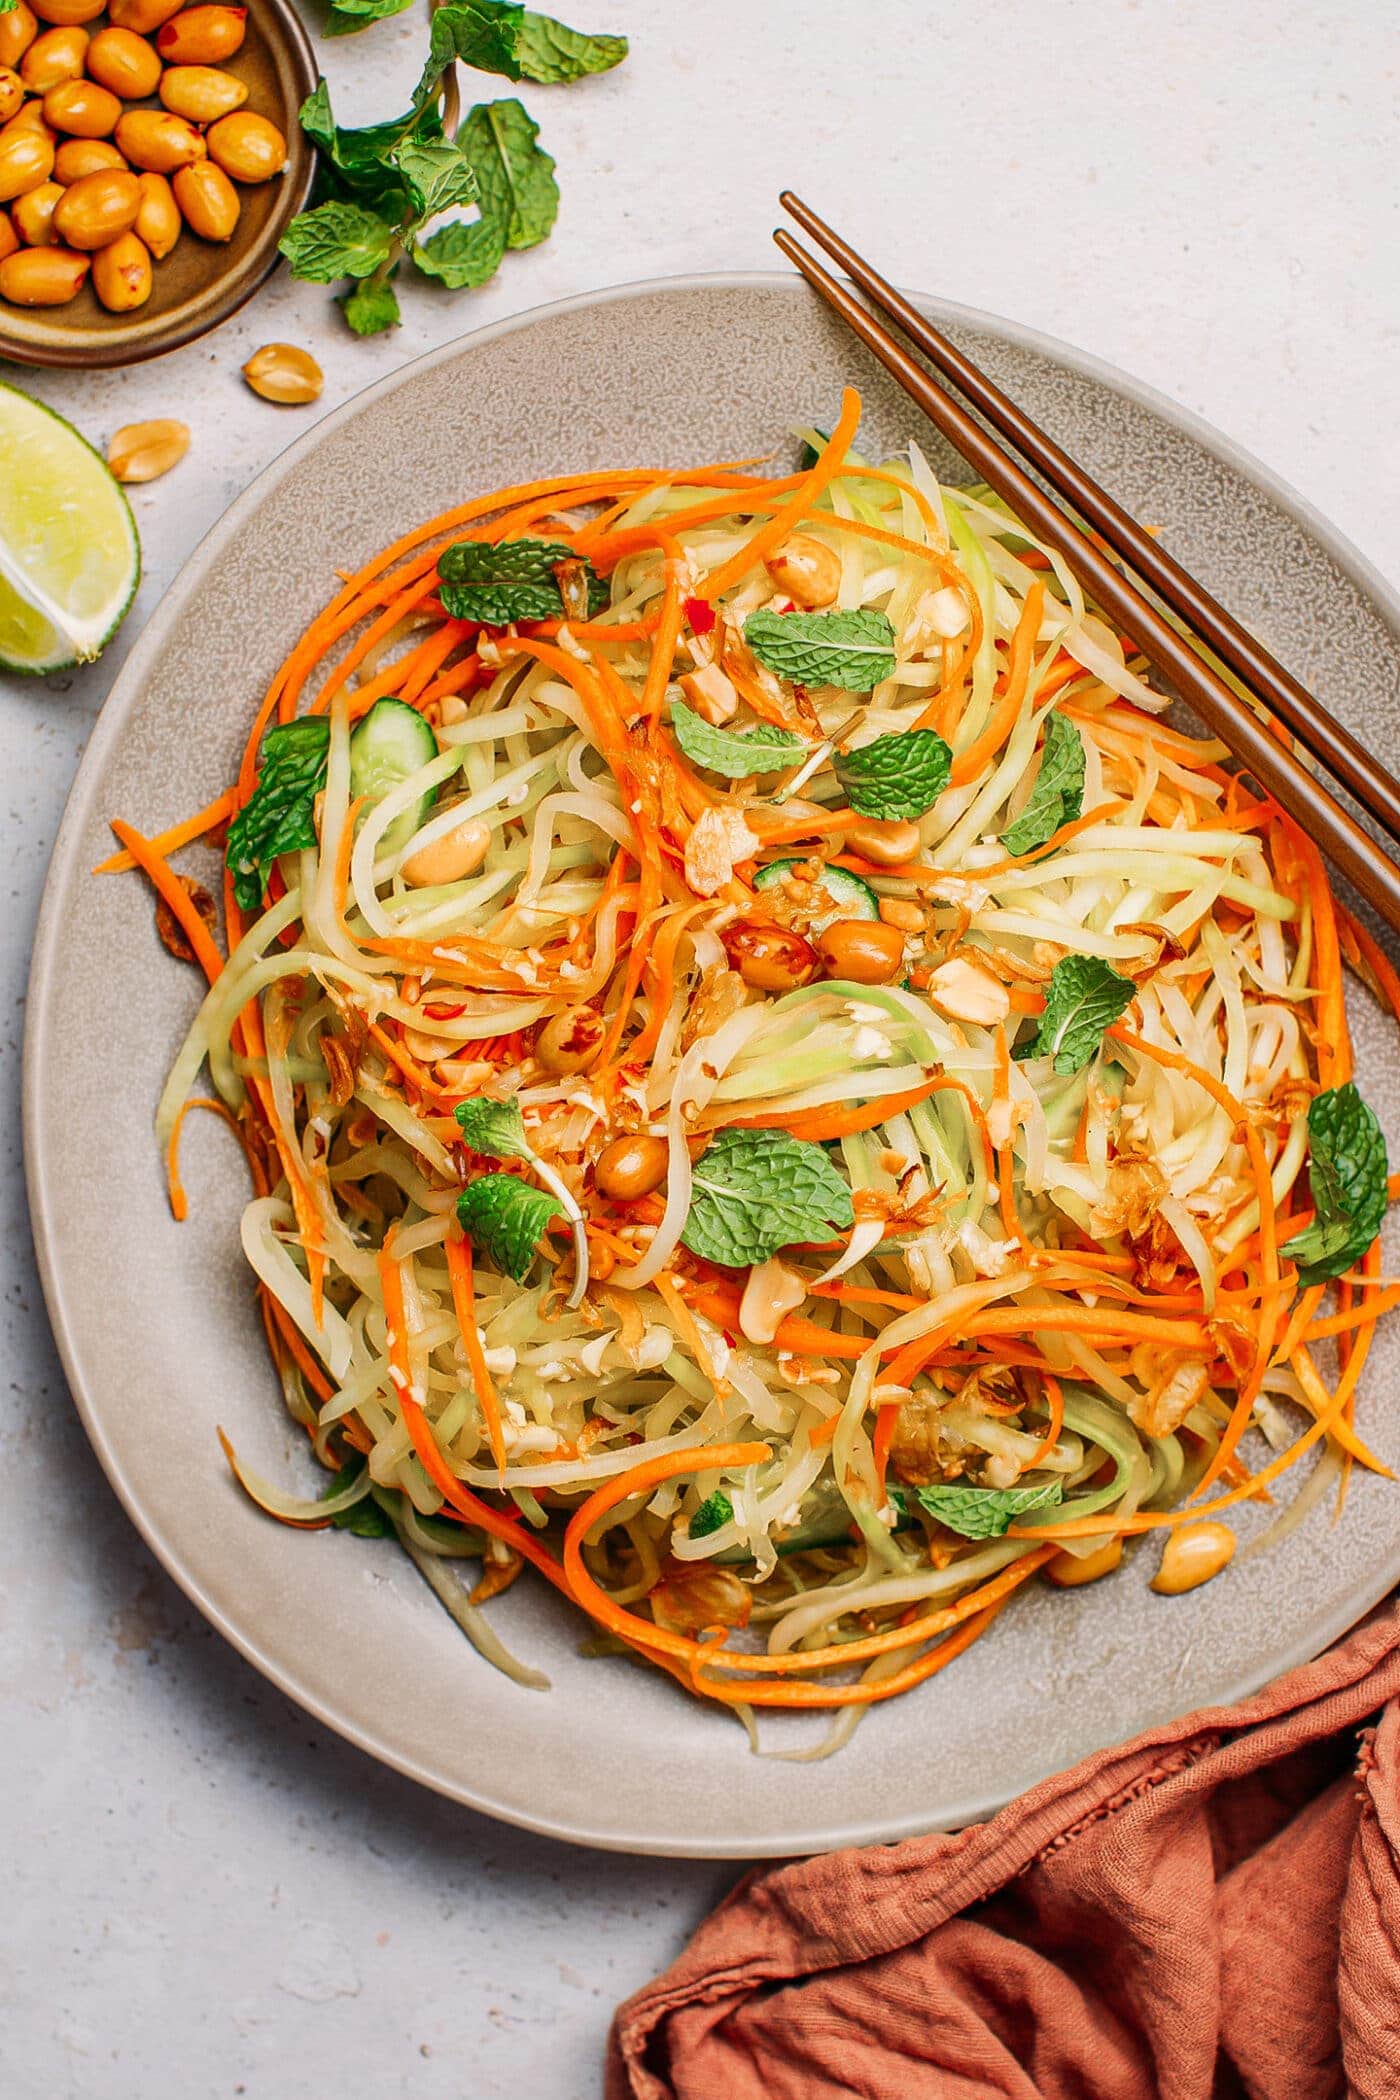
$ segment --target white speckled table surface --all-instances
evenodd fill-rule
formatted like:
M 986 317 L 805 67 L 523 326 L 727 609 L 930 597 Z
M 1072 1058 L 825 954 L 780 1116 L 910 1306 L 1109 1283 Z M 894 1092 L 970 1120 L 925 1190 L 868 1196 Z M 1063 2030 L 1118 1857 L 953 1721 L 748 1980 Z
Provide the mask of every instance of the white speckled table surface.
M 127 628 L 98 666 L 42 684 L 2 681 L 6 1116 L 17 1131 L 23 988 L 42 877 L 72 773 L 118 661 L 187 552 L 238 491 L 314 416 L 417 353 L 511 312 L 600 284 L 693 270 L 769 267 L 775 191 L 791 181 L 907 283 L 1016 317 L 1122 365 L 1218 424 L 1302 490 L 1388 575 L 1400 574 L 1397 209 L 1400 50 L 1391 0 L 1340 0 L 1322 16 L 1292 0 L 1012 0 L 1002 7 L 930 8 L 921 0 L 754 5 L 752 0 L 587 0 L 581 26 L 625 29 L 634 45 L 625 69 L 572 91 L 529 91 L 564 192 L 555 236 L 472 295 L 409 288 L 401 330 L 358 345 L 319 288 L 280 278 L 216 334 L 152 365 L 101 375 L 5 373 L 103 440 L 122 422 L 173 413 L 195 431 L 188 460 L 135 498 L 147 572 Z M 146 1554 L 86 1449 L 47 1332 L 16 1172 L 5 1185 L 0 1563 L 5 1762 L 0 1983 L 7 2096 L 315 2100 L 341 2089 L 422 2100 L 581 2100 L 595 2093 L 610 2006 L 665 1962 L 733 1875 L 723 1866 L 587 1855 L 490 1824 L 380 1768 L 309 1721 L 212 1634 Z M 320 48 L 344 118 L 386 115 L 416 74 L 423 31 L 416 13 Z M 326 390 L 317 411 L 273 409 L 245 390 L 238 367 L 270 338 L 305 343 L 325 365 Z M 94 1162 L 93 1231 L 122 1229 Z

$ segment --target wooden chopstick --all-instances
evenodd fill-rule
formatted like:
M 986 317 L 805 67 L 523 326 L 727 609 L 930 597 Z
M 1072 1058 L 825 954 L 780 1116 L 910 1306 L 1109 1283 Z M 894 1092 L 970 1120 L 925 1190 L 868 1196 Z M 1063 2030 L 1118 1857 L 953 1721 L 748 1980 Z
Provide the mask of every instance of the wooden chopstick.
M 1162 546 L 1000 388 L 795 194 L 784 190 L 779 202 L 881 310 L 894 319 L 908 338 L 1052 487 L 1231 669 L 1396 838 L 1400 840 L 1400 782 Z
M 903 349 L 866 308 L 784 229 L 777 229 L 774 240 L 824 299 L 845 321 L 982 478 L 1044 542 L 1061 555 L 1102 610 L 1134 638 L 1179 694 L 1377 911 L 1391 929 L 1400 935 L 1400 871 L 1356 820 L 1174 628 L 1129 577 L 1125 576 L 961 406 Z

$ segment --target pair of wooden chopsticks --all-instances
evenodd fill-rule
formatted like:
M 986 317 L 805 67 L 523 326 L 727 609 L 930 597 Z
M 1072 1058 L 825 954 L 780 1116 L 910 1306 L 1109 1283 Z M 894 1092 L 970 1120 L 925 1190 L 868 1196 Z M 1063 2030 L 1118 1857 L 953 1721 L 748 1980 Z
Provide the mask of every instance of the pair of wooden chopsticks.
M 971 466 L 1037 536 L 1062 556 L 1097 606 L 1138 641 L 1145 655 L 1278 804 L 1291 815 L 1398 935 L 1400 931 L 1400 868 L 1323 783 L 1161 612 L 1130 574 L 1123 573 L 987 431 L 785 228 L 774 240 L 825 300 L 850 326 Z M 781 193 L 781 205 L 869 298 L 1085 522 L 1234 673 L 1248 692 L 1400 842 L 1400 784 L 1285 668 L 962 352 L 791 191 Z

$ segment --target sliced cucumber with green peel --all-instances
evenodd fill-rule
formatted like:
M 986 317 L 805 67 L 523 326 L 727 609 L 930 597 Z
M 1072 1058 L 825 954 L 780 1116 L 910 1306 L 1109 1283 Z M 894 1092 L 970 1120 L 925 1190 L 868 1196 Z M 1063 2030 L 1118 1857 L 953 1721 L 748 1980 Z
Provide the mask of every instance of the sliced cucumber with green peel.
M 135 594 L 141 571 L 140 543 L 126 495 L 98 454 L 66 420 L 16 388 L 0 384 L 0 668 L 23 674 L 43 674 L 94 660 L 118 628 Z
M 816 885 L 824 890 L 831 901 L 831 909 L 813 922 L 818 933 L 836 919 L 876 920 L 879 915 L 879 898 L 872 888 L 858 876 L 843 868 L 826 866 Z M 755 877 L 754 888 L 760 892 L 780 887 L 786 874 L 797 872 L 801 879 L 806 879 L 807 862 L 793 857 L 765 864 Z
M 350 743 L 350 779 L 352 796 L 374 803 L 438 756 L 438 746 L 433 730 L 421 713 L 410 705 L 394 698 L 380 698 L 351 734 Z M 431 789 L 389 826 L 380 843 L 383 852 L 401 849 L 427 819 L 437 794 Z

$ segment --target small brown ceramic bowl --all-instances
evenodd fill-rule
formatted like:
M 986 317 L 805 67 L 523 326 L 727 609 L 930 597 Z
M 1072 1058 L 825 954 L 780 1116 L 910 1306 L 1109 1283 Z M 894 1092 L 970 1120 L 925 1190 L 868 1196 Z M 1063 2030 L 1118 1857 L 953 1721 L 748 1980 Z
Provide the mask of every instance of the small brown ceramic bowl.
M 238 0 L 247 10 L 246 39 L 237 54 L 219 64 L 248 86 L 245 108 L 269 117 L 287 136 L 288 158 L 284 172 L 263 184 L 237 186 L 242 208 L 234 234 L 226 244 L 209 243 L 185 229 L 167 258 L 154 264 L 152 293 L 145 306 L 131 313 L 109 313 L 98 300 L 89 281 L 75 298 L 60 307 L 22 308 L 0 299 L 0 357 L 35 366 L 102 368 L 145 360 L 184 344 L 222 322 L 248 300 L 278 262 L 278 243 L 291 220 L 307 204 L 316 155 L 297 122 L 297 111 L 316 85 L 318 70 L 310 40 L 287 0 Z M 161 106 L 155 96 L 126 108 Z M 86 25 L 93 32 L 105 25 L 105 17 Z

